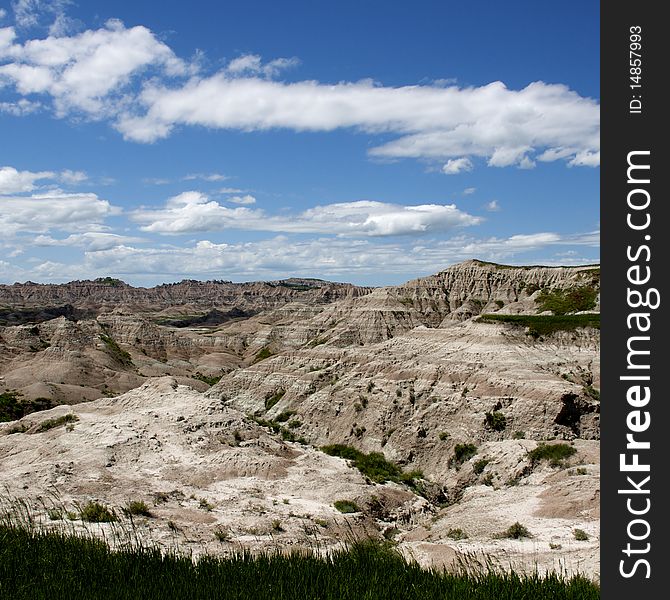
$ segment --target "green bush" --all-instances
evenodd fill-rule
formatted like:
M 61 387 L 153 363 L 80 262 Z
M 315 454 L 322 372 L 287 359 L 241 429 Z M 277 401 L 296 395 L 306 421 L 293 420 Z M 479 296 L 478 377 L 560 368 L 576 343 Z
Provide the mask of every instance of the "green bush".
M 485 424 L 486 428 L 499 432 L 505 430 L 507 422 L 505 415 L 501 412 L 495 411 L 493 412 L 485 412 Z
M 477 461 L 476 461 L 473 466 L 473 472 L 476 474 L 481 474 L 486 466 L 491 461 L 488 459 L 481 459 Z
M 528 328 L 528 335 L 535 338 L 561 331 L 570 331 L 580 328 L 590 327 L 591 328 L 600 329 L 600 314 L 546 315 L 517 315 L 485 314 L 478 317 L 477 321 L 483 323 L 503 323 Z
M 536 448 L 528 452 L 528 456 L 533 464 L 536 464 L 542 460 L 546 460 L 550 461 L 551 466 L 557 467 L 564 465 L 564 460 L 572 456 L 576 453 L 576 449 L 570 445 L 562 443 L 552 444 L 540 443 Z
M 205 383 L 211 387 L 220 381 L 223 375 L 215 376 L 208 376 L 198 371 L 191 377 L 194 379 L 199 380 Z
M 531 538 L 532 536 L 526 527 L 518 522 L 516 522 L 512 525 L 504 532 L 502 536 L 511 539 L 516 539 Z
M 253 363 L 254 364 L 273 356 L 273 352 L 271 351 L 269 347 L 264 347 L 258 352 L 254 358 Z
M 450 538 L 456 540 L 460 540 L 469 538 L 466 532 L 459 528 L 453 528 L 448 531 L 446 535 Z
M 80 514 L 82 520 L 87 522 L 96 523 L 113 522 L 119 520 L 113 510 L 110 509 L 104 505 L 94 501 L 90 501 L 81 509 Z
M 550 290 L 546 289 L 542 290 L 536 299 L 540 311 L 550 311 L 556 315 L 564 315 L 581 311 L 592 310 L 595 306 L 598 293 L 597 289 L 589 285 L 560 290 Z
M 356 503 L 350 500 L 338 500 L 333 503 L 333 506 L 340 512 L 346 514 L 360 512 L 360 510 Z
M 454 449 L 454 453 L 450 461 L 451 465 L 459 466 L 468 460 L 475 455 L 477 451 L 477 447 L 473 444 L 469 443 L 460 443 L 455 445 Z
M 587 533 L 581 529 L 576 528 L 573 532 L 573 533 L 575 540 L 580 541 L 585 541 L 589 540 L 589 537 Z
M 129 501 L 123 511 L 128 515 L 133 515 L 151 517 L 153 516 L 147 504 L 143 501 Z
M 286 393 L 284 389 L 280 389 L 273 394 L 268 395 L 265 399 L 264 404 L 266 411 L 267 411 L 274 407 L 283 397 Z
M 383 454 L 378 452 L 364 453 L 350 446 L 339 444 L 324 446 L 322 449 L 325 453 L 352 461 L 352 466 L 356 467 L 365 476 L 376 483 L 383 483 L 386 481 L 392 481 L 398 483 L 405 483 L 411 485 L 414 480 L 422 477 L 420 471 L 414 471 L 407 473 L 403 473 L 402 469 L 394 463 L 387 460 Z
M 68 414 L 58 417 L 46 420 L 41 422 L 36 430 L 36 433 L 41 433 L 62 425 L 74 423 L 79 421 L 79 416 L 72 414 Z

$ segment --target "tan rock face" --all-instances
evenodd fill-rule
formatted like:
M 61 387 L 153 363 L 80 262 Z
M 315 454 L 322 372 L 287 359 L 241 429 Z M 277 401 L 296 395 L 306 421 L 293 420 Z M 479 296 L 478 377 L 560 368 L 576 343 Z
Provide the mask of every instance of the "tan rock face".
M 186 282 L 140 290 L 115 281 L 77 282 L 63 286 L 0 285 L 0 319 L 30 309 L 38 316 L 30 323 L 0 326 L 0 392 L 17 389 L 28 399 L 46 397 L 57 403 L 88 402 L 25 416 L 18 425 L 25 433 L 6 433 L 18 424 L 0 425 L 1 481 L 32 499 L 53 484 L 68 502 L 98 498 L 118 506 L 135 496 L 167 498 L 155 507 L 156 517 L 143 522 L 143 535 L 166 546 L 178 539 L 195 551 L 226 549 L 214 536 L 212 528 L 223 527 L 232 540 L 252 548 L 304 542 L 310 534 L 332 545 L 349 518 L 356 531 L 368 530 L 395 539 L 404 550 L 425 564 L 445 564 L 457 557 L 480 552 L 519 564 L 598 573 L 599 330 L 582 328 L 533 337 L 522 327 L 473 319 L 482 313 L 537 314 L 540 289 L 565 290 L 587 285 L 599 290 L 597 268 L 515 268 L 471 261 L 401 286 L 373 290 L 310 280 L 252 284 Z M 351 465 L 317 450 L 327 444 L 344 444 L 365 452 L 379 452 L 408 471 L 420 469 L 424 478 L 416 490 L 397 483 L 370 485 Z M 563 464 L 533 463 L 527 454 L 542 442 L 572 444 L 577 452 Z M 70 432 L 64 426 L 38 434 L 39 421 L 71 411 L 80 416 Z M 509 540 L 496 535 L 519 520 L 534 534 L 532 540 Z M 345 518 L 332 507 L 336 499 L 352 499 L 363 511 Z M 44 307 L 69 302 L 74 313 L 45 320 Z M 589 541 L 574 539 L 575 528 L 588 533 Z M 284 441 L 281 436 L 303 438 L 305 445 Z M 459 450 L 468 445 L 474 450 L 459 460 Z M 276 431 L 257 425 L 252 418 L 272 424 Z M 210 511 L 200 506 L 200 497 L 215 507 Z M 75 311 L 89 311 L 79 321 Z M 271 528 L 278 519 L 283 532 Z M 457 540 L 459 528 L 469 536 Z

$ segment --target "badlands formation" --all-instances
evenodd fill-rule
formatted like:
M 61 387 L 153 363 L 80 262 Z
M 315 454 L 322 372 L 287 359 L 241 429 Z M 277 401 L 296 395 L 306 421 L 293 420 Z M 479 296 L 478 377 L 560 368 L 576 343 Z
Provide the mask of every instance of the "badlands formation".
M 0 477 L 6 506 L 22 499 L 50 525 L 84 528 L 115 538 L 121 526 L 82 524 L 75 508 L 95 500 L 121 512 L 131 502 L 145 502 L 151 516 L 133 516 L 133 531 L 142 541 L 194 553 L 303 547 L 325 550 L 355 536 L 383 537 L 424 565 L 446 565 L 478 560 L 518 569 L 580 572 L 597 579 L 599 571 L 599 269 L 595 267 L 513 267 L 470 261 L 400 286 L 372 289 L 308 279 L 242 284 L 188 281 L 144 290 L 110 278 L 59 285 L 16 284 L 0 287 L 0 390 L 6 423 L 0 423 Z M 383 480 L 339 455 L 343 446 L 364 453 L 379 453 L 408 476 Z M 534 450 L 544 444 L 566 446 L 571 454 L 560 460 L 542 460 Z M 516 522 L 529 531 L 518 539 L 504 534 Z

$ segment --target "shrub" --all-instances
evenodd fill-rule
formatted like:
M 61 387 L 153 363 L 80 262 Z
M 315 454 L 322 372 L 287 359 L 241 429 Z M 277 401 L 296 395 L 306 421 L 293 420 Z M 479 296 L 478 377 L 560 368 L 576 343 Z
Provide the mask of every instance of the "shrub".
M 444 431 L 443 431 L 439 433 L 438 437 L 440 441 L 444 441 L 448 439 L 449 435 L 448 432 Z
M 253 361 L 253 364 L 257 363 L 273 355 L 273 353 L 270 349 L 269 347 L 264 347 L 257 353 Z
M 205 383 L 211 387 L 220 381 L 223 375 L 215 376 L 208 376 L 198 371 L 191 377 L 194 379 L 199 380 Z
M 531 538 L 532 536 L 526 527 L 518 522 L 516 522 L 508 528 L 504 533 L 503 531 L 503 537 L 511 539 L 516 539 Z
M 562 443 L 552 444 L 541 443 L 533 450 L 528 452 L 528 456 L 533 464 L 537 464 L 540 460 L 546 460 L 550 461 L 550 465 L 554 467 L 559 467 L 564 464 L 564 460 L 570 457 L 576 453 L 576 449 L 570 445 Z
M 403 473 L 400 467 L 394 463 L 387 460 L 383 454 L 378 452 L 364 453 L 350 446 L 339 444 L 324 446 L 322 449 L 325 453 L 352 461 L 352 466 L 358 468 L 360 472 L 371 480 L 376 483 L 383 483 L 386 481 L 392 481 L 398 483 L 409 483 L 421 476 L 419 471 L 413 471 L 409 473 Z
M 296 414 L 296 412 L 292 410 L 283 410 L 274 420 L 277 422 L 285 422 L 289 420 L 292 416 Z
M 515 431 L 513 435 L 513 439 L 524 439 L 525 437 L 525 432 L 520 430 L 516 431 Z
M 485 412 L 485 426 L 489 429 L 500 432 L 506 428 L 507 421 L 505 415 L 501 412 L 496 411 L 492 412 Z
M 360 510 L 356 503 L 350 500 L 336 500 L 333 505 L 340 512 L 346 514 L 359 512 Z
M 477 448 L 474 444 L 468 443 L 460 443 L 455 445 L 454 450 L 454 454 L 450 460 L 450 464 L 458 466 L 462 464 L 468 460 L 476 454 Z
M 199 498 L 199 508 L 204 510 L 208 512 L 212 511 L 214 509 L 214 505 L 210 503 L 207 499 L 203 498 Z
M 131 355 L 127 351 L 123 350 L 113 338 L 106 334 L 100 334 L 99 337 L 102 340 L 106 347 L 107 353 L 115 360 L 123 366 L 131 366 L 133 363 Z
M 86 522 L 97 523 L 113 522 L 119 520 L 113 510 L 100 503 L 94 501 L 90 501 L 81 509 L 80 513 L 81 519 Z
M 600 314 L 546 315 L 505 315 L 497 314 L 484 314 L 477 318 L 477 321 L 483 323 L 504 323 L 528 328 L 527 334 L 535 338 L 561 331 L 571 331 L 581 327 L 600 328 Z
M 580 541 L 586 541 L 590 538 L 589 537 L 587 533 L 581 529 L 576 528 L 573 532 L 573 533 L 575 540 Z
M 79 421 L 79 416 L 72 414 L 66 414 L 56 418 L 48 419 L 40 423 L 35 433 L 41 433 L 62 425 L 74 423 Z
M 473 472 L 476 474 L 481 474 L 486 466 L 491 461 L 488 459 L 481 459 L 477 461 L 476 461 L 473 466 Z
M 285 394 L 285 390 L 280 388 L 273 394 L 269 394 L 265 399 L 264 404 L 266 411 L 270 410 L 272 408 L 282 399 Z
M 214 531 L 214 535 L 217 540 L 222 543 L 229 541 L 230 537 L 230 533 L 224 529 L 218 528 Z
M 591 285 L 584 285 L 562 290 L 556 290 L 552 291 L 545 289 L 536 298 L 540 311 L 550 311 L 556 315 L 563 315 L 580 311 L 592 310 L 595 307 L 598 290 Z
M 128 515 L 133 515 L 151 517 L 153 516 L 149 509 L 148 505 L 143 501 L 129 501 L 123 511 Z
M 281 521 L 278 519 L 276 519 L 272 521 L 272 530 L 276 532 L 281 532 L 285 531 L 281 524 Z
M 459 528 L 453 528 L 448 531 L 446 535 L 450 538 L 456 540 L 460 540 L 469 538 L 466 532 Z

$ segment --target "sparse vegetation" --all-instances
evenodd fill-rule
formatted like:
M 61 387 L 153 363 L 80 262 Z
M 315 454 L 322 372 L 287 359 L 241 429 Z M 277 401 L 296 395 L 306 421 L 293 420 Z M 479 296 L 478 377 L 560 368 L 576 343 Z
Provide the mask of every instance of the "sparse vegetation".
M 282 399 L 285 394 L 285 390 L 281 388 L 274 393 L 269 394 L 265 399 L 264 404 L 266 411 L 270 410 L 272 408 Z
M 65 415 L 45 420 L 40 423 L 36 430 L 36 433 L 41 433 L 57 427 L 62 425 L 71 424 L 79 421 L 79 417 L 76 415 L 70 413 Z
M 230 534 L 228 531 L 221 528 L 217 528 L 214 532 L 214 535 L 217 540 L 222 543 L 226 542 L 230 540 Z
M 476 454 L 477 450 L 477 446 L 471 443 L 460 443 L 455 445 L 454 449 L 454 453 L 452 457 L 449 462 L 451 466 L 459 466 L 471 458 Z
M 42 397 L 31 400 L 24 399 L 21 393 L 15 390 L 11 390 L 0 393 L 0 422 L 5 422 L 17 420 L 31 413 L 49 409 L 53 407 L 54 403 L 51 399 Z
M 542 460 L 548 460 L 551 466 L 556 467 L 563 466 L 565 460 L 572 456 L 576 453 L 576 449 L 572 446 L 562 443 L 552 444 L 540 443 L 536 448 L 528 452 L 528 456 L 532 463 L 536 464 Z
M 266 346 L 261 349 L 256 355 L 253 360 L 253 364 L 255 364 L 272 356 L 273 356 L 273 352 L 270 349 L 270 348 Z
M 590 310 L 595 307 L 598 290 L 594 287 L 590 285 L 586 285 L 560 290 L 553 290 L 543 289 L 536 299 L 540 311 L 550 311 L 555 315 L 564 315 L 577 312 Z
M 440 441 L 444 441 L 448 439 L 449 437 L 449 436 L 448 432 L 444 431 L 443 431 L 439 433 L 438 437 Z
M 412 485 L 415 480 L 421 478 L 422 474 L 418 471 L 404 473 L 400 467 L 391 461 L 388 461 L 382 453 L 374 452 L 367 454 L 352 447 L 340 444 L 325 446 L 321 449 L 329 455 L 336 456 L 350 460 L 353 466 L 357 468 L 362 474 L 375 483 L 383 483 L 386 481 L 390 481 Z
M 487 465 L 489 464 L 490 460 L 488 459 L 480 459 L 473 464 L 473 472 L 476 474 L 481 474 L 486 466 Z
M 504 532 L 499 536 L 502 537 L 512 539 L 517 539 L 530 538 L 533 536 L 526 527 L 517 521 L 512 525 Z
M 356 503 L 350 500 L 338 500 L 333 503 L 333 506 L 340 512 L 346 514 L 359 512 L 360 510 Z
M 210 512 L 214 509 L 214 505 L 209 502 L 206 498 L 200 498 L 199 501 L 199 508 L 208 512 Z
M 457 540 L 467 539 L 468 537 L 467 533 L 463 530 L 459 528 L 452 528 L 447 532 L 446 536 L 452 539 Z
M 100 523 L 113 522 L 118 520 L 118 518 L 113 510 L 102 504 L 95 501 L 90 501 L 80 509 L 80 516 L 83 522 Z
M 507 419 L 503 413 L 499 411 L 495 411 L 491 412 L 485 412 L 485 427 L 488 429 L 499 432 L 503 431 L 506 427 L 507 423 Z
M 132 366 L 133 363 L 131 355 L 120 347 L 116 341 L 110 336 L 104 333 L 99 335 L 99 337 L 105 345 L 107 353 L 116 361 L 123 366 Z
M 525 432 L 520 430 L 516 431 L 515 431 L 513 435 L 513 439 L 524 439 L 525 437 Z
M 600 314 L 546 315 L 514 315 L 492 314 L 485 314 L 475 319 L 479 322 L 486 323 L 505 323 L 528 328 L 528 335 L 534 338 L 547 335 L 561 331 L 571 331 L 576 329 L 589 327 L 591 328 L 600 329 Z
M 584 530 L 577 528 L 573 530 L 574 539 L 577 541 L 589 541 L 589 536 Z
M 222 379 L 222 375 L 216 376 L 208 376 L 198 371 L 191 377 L 194 379 L 199 380 L 205 383 L 211 387 L 216 384 Z
M 151 517 L 153 516 L 147 504 L 143 501 L 139 500 L 129 501 L 124 509 L 124 513 L 128 515 L 139 516 Z

